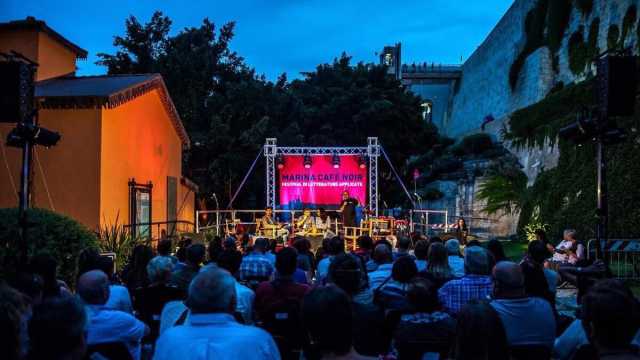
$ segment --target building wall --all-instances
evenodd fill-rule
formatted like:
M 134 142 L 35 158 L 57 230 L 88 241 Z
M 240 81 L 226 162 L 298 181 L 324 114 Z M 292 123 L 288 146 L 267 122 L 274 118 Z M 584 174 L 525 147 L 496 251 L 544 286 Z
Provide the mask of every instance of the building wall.
M 432 112 L 432 116 L 431 120 L 434 125 L 441 129 L 445 123 L 448 108 L 453 86 L 453 81 L 443 82 L 423 83 L 412 83 L 408 86 L 410 91 L 415 94 L 420 96 L 424 101 L 431 101 L 433 105 Z
M 40 64 L 37 75 L 37 80 L 42 80 L 54 77 L 75 73 L 76 69 L 76 54 L 52 38 L 47 34 L 41 31 L 38 35 L 38 63 Z
M 128 183 L 133 177 L 137 183 L 152 183 L 152 221 L 165 221 L 167 214 L 166 202 L 167 194 L 167 176 L 174 176 L 179 182 L 181 177 L 182 145 L 162 104 L 157 89 L 114 108 L 103 110 L 101 156 L 101 171 L 100 218 L 104 225 L 113 225 L 117 218 L 120 225 L 129 223 L 129 192 Z M 178 192 L 178 208 L 181 202 L 179 190 Z
M 21 54 L 31 60 L 36 61 L 38 54 L 38 34 L 35 30 L 15 29 L 17 30 L 5 31 L 0 32 L 0 52 L 8 53 L 12 50 Z
M 99 137 L 100 111 L 93 109 L 86 110 L 39 110 L 39 121 L 42 126 L 60 133 L 62 138 L 56 146 L 48 149 L 41 147 L 35 147 L 32 171 L 31 206 L 50 209 L 76 219 L 91 229 L 97 229 L 99 222 L 99 185 L 100 141 Z M 3 165 L 0 169 L 0 207 L 18 207 L 18 192 L 20 184 L 20 172 L 22 164 L 21 149 L 7 147 L 3 144 L 7 134 L 14 124 L 0 124 L 0 134 L 2 141 L 0 156 Z

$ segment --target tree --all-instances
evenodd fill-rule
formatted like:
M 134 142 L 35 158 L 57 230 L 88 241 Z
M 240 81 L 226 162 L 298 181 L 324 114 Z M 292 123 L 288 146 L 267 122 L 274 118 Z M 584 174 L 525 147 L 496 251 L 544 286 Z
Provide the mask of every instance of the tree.
M 259 152 L 266 137 L 277 137 L 280 145 L 330 146 L 335 145 L 365 145 L 367 136 L 377 136 L 405 180 L 409 180 L 407 161 L 411 156 L 423 153 L 441 140 L 435 127 L 424 122 L 421 115 L 420 98 L 405 90 L 397 80 L 389 76 L 385 67 L 360 63 L 353 66 L 345 53 L 331 64 L 322 64 L 302 78 L 289 82 L 283 73 L 275 83 L 268 81 L 245 64 L 243 58 L 229 48 L 235 24 L 224 24 L 217 33 L 214 24 L 205 18 L 200 28 L 186 28 L 174 36 L 168 36 L 171 21 L 157 11 L 144 27 L 133 16 L 126 21 L 126 37 L 116 37 L 114 43 L 119 49 L 115 55 L 100 54 L 100 64 L 108 66 L 110 73 L 133 72 L 161 72 L 175 104 L 196 147 L 189 153 L 186 171 L 200 186 L 200 191 L 206 194 L 217 193 L 223 207 L 230 200 L 248 168 Z M 265 203 L 264 164 L 260 163 L 234 204 L 235 208 L 261 206 Z M 406 201 L 381 158 L 381 195 L 388 204 L 401 204 Z

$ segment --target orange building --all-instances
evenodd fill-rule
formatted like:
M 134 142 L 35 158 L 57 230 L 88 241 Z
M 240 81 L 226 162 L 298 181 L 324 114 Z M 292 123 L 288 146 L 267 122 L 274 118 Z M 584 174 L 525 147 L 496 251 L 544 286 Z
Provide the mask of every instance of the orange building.
M 182 151 L 190 146 L 190 141 L 161 76 L 156 74 L 75 77 L 76 61 L 87 57 L 87 52 L 58 34 L 43 22 L 29 18 L 0 24 L 0 52 L 17 51 L 38 64 L 35 94 L 39 110 L 38 121 L 41 126 L 59 132 L 62 137 L 58 145 L 49 149 L 35 147 L 32 167 L 31 206 L 50 209 L 71 216 L 93 230 L 117 224 L 130 226 L 139 234 L 157 237 L 162 228 L 170 234 L 176 229 L 190 231 L 194 220 L 195 185 L 182 176 Z M 21 150 L 5 146 L 4 140 L 14 124 L 0 124 L 0 166 L 0 207 L 15 207 L 18 203 L 18 191 L 20 180 Z

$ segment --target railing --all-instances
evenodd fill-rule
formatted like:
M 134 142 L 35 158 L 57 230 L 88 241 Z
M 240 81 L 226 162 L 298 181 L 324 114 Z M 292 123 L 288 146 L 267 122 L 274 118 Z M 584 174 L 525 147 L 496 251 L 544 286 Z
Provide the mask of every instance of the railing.
M 448 210 L 410 210 L 410 218 L 409 227 L 411 232 L 420 231 L 425 234 L 439 230 L 444 232 L 448 232 L 450 226 L 449 223 L 449 214 Z
M 198 233 L 202 231 L 212 231 L 214 235 L 221 236 L 225 234 L 225 226 L 229 223 L 246 226 L 250 232 L 255 232 L 255 228 L 258 218 L 264 216 L 264 209 L 258 210 L 214 210 L 196 211 L 196 217 L 195 232 Z M 277 219 L 279 214 L 284 215 L 279 218 L 279 222 L 291 222 L 291 219 L 297 218 L 296 214 L 301 214 L 304 210 L 274 210 L 273 212 Z
M 130 233 L 143 238 L 148 238 L 153 240 L 161 239 L 164 235 L 168 238 L 173 238 L 183 233 L 193 233 L 195 229 L 195 226 L 193 222 L 182 220 L 176 220 L 172 221 L 164 221 L 122 225 L 123 228 Z
M 640 240 L 636 239 L 609 239 L 606 244 L 603 253 L 611 271 L 614 277 L 621 279 L 636 280 L 640 280 Z M 590 239 L 587 243 L 587 257 L 594 256 L 597 244 L 595 239 Z

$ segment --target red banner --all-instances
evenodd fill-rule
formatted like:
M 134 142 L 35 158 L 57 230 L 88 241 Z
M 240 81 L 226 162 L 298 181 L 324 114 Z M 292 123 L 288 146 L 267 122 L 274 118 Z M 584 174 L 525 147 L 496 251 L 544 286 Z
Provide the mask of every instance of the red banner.
M 308 157 L 311 161 L 305 168 L 305 157 L 300 155 L 288 155 L 283 157 L 284 163 L 278 166 L 280 205 L 285 208 L 301 208 L 306 206 L 334 208 L 340 205 L 343 191 L 348 191 L 350 196 L 357 199 L 361 205 L 366 205 L 367 171 L 366 166 L 360 167 L 358 155 L 347 155 L 339 156 L 339 167 L 335 168 L 333 155 L 318 155 Z

